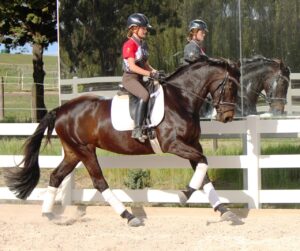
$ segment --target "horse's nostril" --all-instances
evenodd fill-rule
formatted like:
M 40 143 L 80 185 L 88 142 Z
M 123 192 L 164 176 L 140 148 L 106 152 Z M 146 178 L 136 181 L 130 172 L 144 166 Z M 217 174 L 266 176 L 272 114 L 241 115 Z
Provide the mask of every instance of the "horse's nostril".
M 234 118 L 230 116 L 226 116 L 224 120 L 224 123 L 231 122 L 233 119 Z

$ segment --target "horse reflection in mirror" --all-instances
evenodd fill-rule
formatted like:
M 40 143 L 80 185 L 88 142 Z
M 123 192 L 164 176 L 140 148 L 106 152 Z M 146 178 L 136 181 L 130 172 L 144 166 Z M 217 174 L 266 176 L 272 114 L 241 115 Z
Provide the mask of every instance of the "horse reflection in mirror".
M 134 155 L 155 154 L 148 139 L 143 143 L 131 138 L 131 131 L 118 131 L 112 126 L 111 112 L 112 100 L 90 95 L 76 98 L 49 112 L 41 121 L 33 135 L 29 137 L 25 143 L 23 164 L 24 168 L 19 166 L 7 171 L 5 175 L 7 186 L 21 199 L 26 199 L 37 185 L 40 173 L 38 161 L 39 152 L 44 133 L 47 128 L 46 140 L 50 140 L 51 133 L 55 129 L 63 147 L 64 153 L 64 158 L 57 168 L 52 172 L 42 208 L 43 215 L 51 219 L 54 215 L 52 210 L 57 190 L 65 177 L 72 172 L 77 164 L 81 161 L 87 169 L 92 180 L 94 187 L 101 193 L 103 197 L 119 215 L 127 220 L 129 226 L 140 226 L 144 223 L 128 211 L 110 189 L 104 177 L 96 155 L 96 147 L 116 153 Z M 202 57 L 197 61 L 189 65 L 182 66 L 166 78 L 162 86 L 164 93 L 164 115 L 161 122 L 154 129 L 162 152 L 174 154 L 188 160 L 195 171 L 186 190 L 179 192 L 180 202 L 186 202 L 194 192 L 202 187 L 214 210 L 220 212 L 225 219 L 232 219 L 236 216 L 221 203 L 215 190 L 207 175 L 208 163 L 199 140 L 201 131 L 199 121 L 199 110 L 208 92 L 212 96 L 213 104 L 217 112 L 217 120 L 225 123 L 232 121 L 235 111 L 235 107 L 240 74 L 238 66 L 226 60 Z
M 269 112 L 273 115 L 283 115 L 286 102 L 287 92 L 290 80 L 290 69 L 284 64 L 282 60 L 276 59 L 269 59 L 261 56 L 257 56 L 252 58 L 243 60 L 241 70 L 243 78 L 242 84 L 243 86 L 243 114 L 241 109 L 237 109 L 237 115 L 242 115 L 246 116 L 252 114 L 257 114 L 257 110 L 256 105 L 260 96 L 269 106 Z M 241 93 L 239 90 L 238 101 L 238 108 L 242 108 L 241 101 Z M 265 95 L 261 93 L 264 91 Z
M 236 117 L 252 115 L 258 114 L 257 109 L 257 104 L 259 100 L 266 102 L 269 107 L 269 113 L 272 115 L 283 115 L 287 98 L 286 98 L 290 80 L 290 72 L 289 67 L 286 66 L 282 60 L 266 58 L 262 56 L 256 56 L 248 59 L 243 59 L 241 64 L 242 82 L 243 89 L 239 87 L 237 102 Z M 200 113 L 200 118 L 209 118 L 213 117 L 213 108 L 209 101 L 202 106 Z

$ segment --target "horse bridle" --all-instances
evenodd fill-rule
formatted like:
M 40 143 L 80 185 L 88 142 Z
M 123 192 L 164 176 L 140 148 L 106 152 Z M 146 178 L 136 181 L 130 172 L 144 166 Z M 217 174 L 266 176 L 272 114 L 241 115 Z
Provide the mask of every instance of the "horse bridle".
M 227 71 L 225 76 L 221 83 L 219 84 L 213 93 L 213 94 L 219 90 L 219 98 L 218 102 L 214 103 L 216 102 L 213 103 L 214 107 L 216 107 L 220 105 L 232 106 L 235 107 L 236 105 L 235 103 L 224 101 L 224 99 L 225 87 L 228 81 L 228 79 L 230 79 L 235 82 L 236 82 L 231 76 L 230 78 L 228 71 Z
M 289 82 L 289 79 L 281 74 L 280 72 L 275 78 L 276 79 L 272 82 L 271 83 L 269 87 L 270 91 L 265 97 L 266 102 L 270 105 L 273 101 L 281 101 L 285 104 L 287 104 L 287 98 L 280 98 L 272 97 L 273 93 L 277 92 L 276 91 L 277 83 L 281 78 L 288 82 Z
M 266 95 L 251 88 L 250 91 L 255 93 L 259 95 L 258 96 L 265 100 L 265 102 L 269 105 L 275 100 L 283 100 L 284 104 L 288 103 L 286 98 L 280 98 L 272 97 L 273 93 L 275 93 L 277 85 L 277 81 L 281 78 L 288 82 L 289 82 L 289 79 L 285 76 L 283 76 L 280 72 L 278 75 L 274 77 L 274 81 L 270 82 L 269 87 L 270 93 L 269 91 Z M 273 84 L 276 83 L 275 85 Z
M 224 96 L 226 83 L 228 82 L 228 78 L 237 84 L 239 83 L 236 80 L 230 76 L 229 75 L 228 71 L 227 71 L 225 76 L 221 83 L 220 83 L 214 91 L 213 94 L 220 89 L 220 93 L 218 102 L 212 102 L 206 97 L 207 98 L 203 98 L 195 93 L 182 88 L 182 87 L 166 81 L 163 81 L 163 84 L 166 85 L 168 85 L 167 84 L 184 91 L 206 102 L 213 105 L 213 106 L 224 105 L 231 106 L 235 107 L 236 105 L 235 103 L 229 102 L 223 100 Z

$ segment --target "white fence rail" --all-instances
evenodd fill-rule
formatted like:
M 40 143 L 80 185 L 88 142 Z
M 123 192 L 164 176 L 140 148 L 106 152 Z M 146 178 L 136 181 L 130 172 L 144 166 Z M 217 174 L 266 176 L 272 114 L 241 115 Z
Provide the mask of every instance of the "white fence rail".
M 60 85 L 63 87 L 68 86 L 72 88 L 71 93 L 67 94 L 61 94 L 61 100 L 66 101 L 74 98 L 78 96 L 83 94 L 87 94 L 87 92 L 79 92 L 78 85 L 83 85 L 95 83 L 99 83 L 99 86 L 104 83 L 117 83 L 121 83 L 123 77 L 118 76 L 114 77 L 104 77 L 84 78 L 80 78 L 68 79 L 60 80 Z M 296 88 L 292 88 L 291 83 L 288 90 L 287 99 L 287 104 L 285 109 L 288 115 L 292 115 L 296 113 L 300 115 L 300 104 L 296 104 L 295 99 L 296 97 L 300 97 L 300 89 Z M 95 91 L 91 90 L 88 92 L 96 95 L 108 97 L 112 97 L 116 94 L 117 90 L 107 90 Z M 292 73 L 290 77 L 292 83 L 294 81 L 299 81 L 300 85 L 300 73 Z M 257 107 L 258 112 L 267 112 L 269 109 L 268 105 L 261 105 Z
M 236 121 L 226 124 L 222 124 L 215 121 L 201 122 L 203 135 L 233 135 L 237 134 L 246 136 L 246 141 L 247 149 L 244 155 L 236 156 L 212 156 L 208 157 L 209 166 L 215 168 L 230 168 L 247 170 L 247 182 L 248 186 L 243 190 L 218 190 L 221 201 L 225 203 L 247 203 L 250 208 L 259 208 L 262 203 L 300 203 L 300 189 L 294 190 L 261 190 L 261 170 L 265 168 L 300 168 L 300 154 L 278 155 L 260 155 L 260 142 L 261 134 L 275 134 L 273 133 L 300 135 L 300 119 L 262 120 L 257 116 L 249 116 L 244 120 Z M 123 156 L 101 157 L 99 159 L 100 165 L 105 168 L 155 168 L 159 167 L 186 168 L 190 168 L 188 161 L 175 156 L 167 156 L 149 155 L 147 156 Z M 127 190 L 113 189 L 114 193 L 118 196 L 121 201 L 126 202 L 179 203 L 178 191 L 172 190 L 156 190 L 152 189 L 134 190 Z M 94 189 L 74 189 L 74 183 L 72 175 L 65 179 L 62 185 L 57 199 L 62 201 L 62 204 L 71 204 L 75 202 L 90 201 L 103 201 L 102 196 Z M 10 136 L 17 135 L 31 135 L 38 124 L 0 124 L 0 135 Z M 61 160 L 63 156 L 39 156 L 40 164 L 41 168 L 53 168 L 57 166 Z M 0 158 L 0 168 L 12 167 L 21 160 L 22 156 L 2 156 Z M 208 203 L 208 200 L 201 191 L 197 191 L 189 200 L 190 203 Z M 0 187 L 0 200 L 15 200 L 14 195 L 9 191 L 7 187 Z M 28 199 L 31 200 L 41 200 L 47 188 L 36 188 Z

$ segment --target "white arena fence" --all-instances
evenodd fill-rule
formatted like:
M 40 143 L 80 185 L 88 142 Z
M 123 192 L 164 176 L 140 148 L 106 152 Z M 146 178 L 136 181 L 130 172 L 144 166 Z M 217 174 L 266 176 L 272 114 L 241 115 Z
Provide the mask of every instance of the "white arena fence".
M 262 203 L 300 203 L 300 189 L 276 190 L 261 190 L 261 170 L 267 168 L 300 168 L 300 154 L 276 155 L 260 155 L 260 141 L 262 134 L 268 134 L 293 135 L 298 138 L 300 134 L 300 119 L 280 119 L 276 120 L 262 119 L 258 116 L 248 116 L 246 119 L 235 121 L 225 124 L 214 121 L 201 121 L 202 137 L 212 135 L 216 138 L 228 135 L 243 135 L 245 142 L 245 154 L 237 156 L 208 156 L 208 162 L 210 167 L 216 168 L 241 169 L 245 170 L 247 187 L 242 190 L 218 190 L 221 201 L 225 203 L 247 203 L 249 208 L 260 208 Z M 120 156 L 100 157 L 99 162 L 102 168 L 161 168 L 165 167 L 180 168 L 191 168 L 188 161 L 175 156 L 157 155 L 146 155 L 142 156 Z M 129 190 L 113 189 L 113 191 L 120 200 L 124 202 L 176 203 L 179 203 L 178 190 L 157 190 L 151 189 L 133 190 Z M 78 202 L 95 202 L 104 201 L 102 196 L 94 189 L 75 189 L 73 173 L 66 178 L 61 186 L 57 198 L 63 205 L 67 205 Z M 0 123 L 0 136 L 18 136 L 31 135 L 38 124 L 18 124 Z M 55 168 L 60 162 L 63 156 L 40 156 L 39 160 L 41 168 Z M 7 168 L 12 167 L 21 161 L 22 156 L 6 155 L 0 156 L 0 168 Z M 208 200 L 202 191 L 196 191 L 188 201 L 190 203 L 208 203 Z M 43 198 L 46 188 L 36 188 L 27 200 L 41 201 Z M 7 187 L 0 187 L 0 200 L 17 200 Z M 76 168 L 81 168 L 83 164 L 79 164 Z

